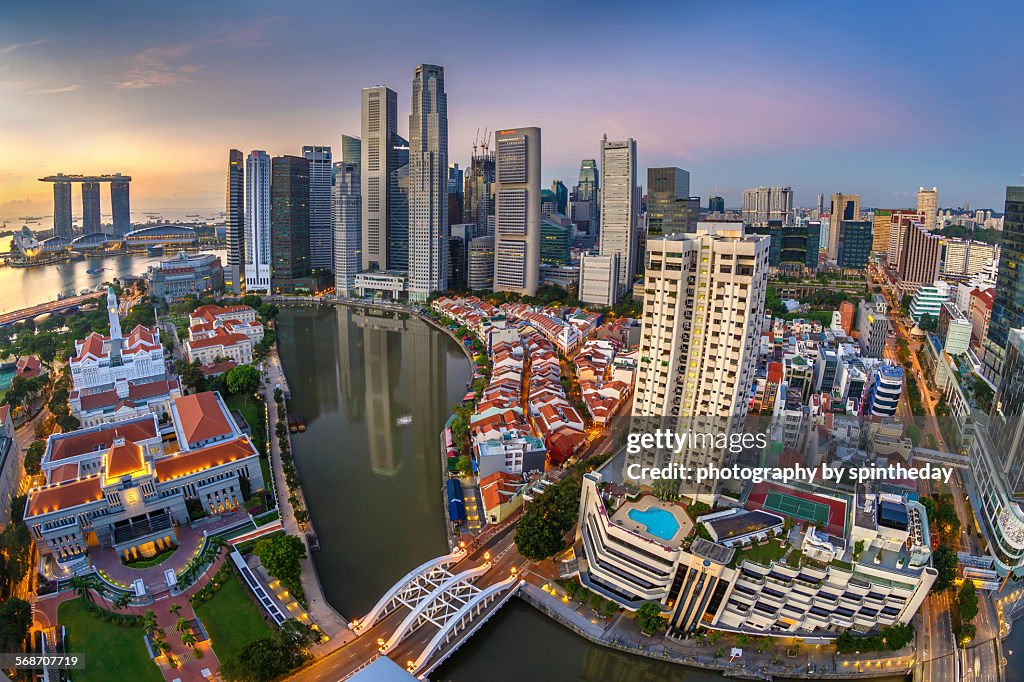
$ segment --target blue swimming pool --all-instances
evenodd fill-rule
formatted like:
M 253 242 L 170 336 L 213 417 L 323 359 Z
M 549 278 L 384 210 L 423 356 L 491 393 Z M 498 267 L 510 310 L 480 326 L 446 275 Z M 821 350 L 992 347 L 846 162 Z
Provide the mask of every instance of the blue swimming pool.
M 651 506 L 645 510 L 631 509 L 628 513 L 629 518 L 645 526 L 648 533 L 666 541 L 671 540 L 679 530 L 680 526 L 674 515 L 670 512 L 662 508 Z

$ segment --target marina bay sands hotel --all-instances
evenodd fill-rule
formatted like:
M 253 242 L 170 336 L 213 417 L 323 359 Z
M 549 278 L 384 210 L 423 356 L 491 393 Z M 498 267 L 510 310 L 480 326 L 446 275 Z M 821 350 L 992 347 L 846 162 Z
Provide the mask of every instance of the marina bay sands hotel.
M 100 183 L 110 183 L 113 228 L 116 235 L 122 235 L 131 230 L 130 209 L 130 176 L 120 174 L 91 176 L 59 174 L 42 178 L 39 181 L 53 183 L 54 197 L 54 235 L 70 239 L 74 237 L 73 230 L 71 188 L 73 183 L 81 183 L 83 209 L 82 234 L 101 233 L 100 210 Z

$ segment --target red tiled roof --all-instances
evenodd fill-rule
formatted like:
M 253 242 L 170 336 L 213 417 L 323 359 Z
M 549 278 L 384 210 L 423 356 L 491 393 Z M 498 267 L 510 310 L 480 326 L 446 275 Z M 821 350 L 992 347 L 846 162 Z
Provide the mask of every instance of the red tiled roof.
M 480 489 L 485 509 L 490 510 L 499 506 L 517 493 L 522 483 L 521 477 L 504 471 L 497 471 L 480 480 Z
M 225 347 L 248 341 L 248 337 L 242 334 L 234 333 L 230 333 L 219 327 L 213 336 L 208 337 L 196 340 L 189 341 L 188 344 L 191 349 L 196 349 L 219 346 Z
M 178 423 L 186 439 L 189 444 L 232 433 L 233 429 L 213 392 L 204 392 L 179 397 L 175 399 L 175 404 L 178 414 Z
M 93 501 L 101 500 L 103 496 L 100 481 L 97 476 L 35 490 L 29 492 L 28 511 L 28 516 L 34 516 L 72 507 Z
M 50 462 L 57 461 L 62 459 L 110 448 L 116 438 L 122 437 L 128 442 L 137 442 L 158 437 L 159 433 L 151 417 L 119 422 L 107 425 L 96 431 L 77 432 L 63 437 L 58 437 L 51 441 Z
M 8 419 L 10 409 L 9 404 L 4 403 L 6 404 L 0 405 L 0 426 Z
M 142 400 L 169 393 L 173 390 L 180 390 L 180 384 L 178 378 L 141 383 L 129 382 L 128 401 Z M 81 396 L 82 410 L 91 410 L 117 404 L 120 400 L 117 395 L 116 389 L 111 389 Z
M 52 484 L 74 480 L 78 478 L 79 474 L 79 466 L 75 462 L 58 466 L 50 470 L 49 477 L 49 482 Z
M 143 468 L 144 461 L 141 447 L 134 443 L 126 443 L 112 447 L 107 455 L 106 470 L 106 478 L 116 478 L 133 473 Z
M 231 462 L 237 461 L 257 454 L 247 439 L 242 436 L 231 440 L 224 441 L 205 447 L 177 454 L 173 456 L 160 459 L 155 462 L 156 478 L 162 482 Z
M 107 338 L 95 332 L 91 332 L 81 344 L 81 348 L 79 353 L 73 360 L 76 362 L 83 360 L 88 354 L 98 358 L 103 356 L 103 345 Z
M 36 377 L 41 373 L 42 369 L 41 361 L 36 357 L 32 355 L 27 355 L 19 358 L 17 362 L 16 369 L 17 374 L 27 379 Z
M 210 377 L 219 375 L 224 373 L 235 367 L 237 363 L 231 360 L 227 360 L 222 362 L 203 365 L 199 368 L 205 377 Z

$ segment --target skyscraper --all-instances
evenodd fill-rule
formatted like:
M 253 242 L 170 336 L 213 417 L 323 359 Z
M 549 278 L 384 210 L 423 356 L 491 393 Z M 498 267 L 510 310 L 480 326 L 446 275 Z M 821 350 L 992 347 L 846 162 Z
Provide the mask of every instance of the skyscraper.
M 353 289 L 355 278 L 362 266 L 361 231 L 360 164 L 355 161 L 345 161 L 335 164 L 335 179 L 332 191 L 332 221 L 334 229 L 334 262 L 335 290 L 338 297 L 348 296 Z
M 919 223 L 912 223 L 901 228 L 902 242 L 896 267 L 897 287 L 902 294 L 912 294 L 922 285 L 932 283 L 939 277 L 942 238 L 929 232 Z
M 362 140 L 358 137 L 343 134 L 341 141 L 342 162 L 347 163 L 353 163 L 359 165 L 361 172 Z
M 495 162 L 494 153 L 485 145 L 478 154 L 475 147 L 470 166 L 465 176 L 465 185 L 463 209 L 463 221 L 476 224 L 480 235 L 493 235 L 493 184 L 495 180 Z
M 840 193 L 834 193 L 831 199 L 831 205 L 829 229 L 828 250 L 827 257 L 829 261 L 835 262 L 838 256 L 838 247 L 841 222 L 845 220 L 859 220 L 860 210 L 860 195 L 847 195 Z
M 271 201 L 271 279 L 274 290 L 292 291 L 303 288 L 309 288 L 310 262 L 310 163 L 305 157 L 291 156 L 282 156 L 272 158 Z
M 938 206 L 937 193 L 937 188 L 934 187 L 929 190 L 920 186 L 917 196 L 917 211 L 922 214 L 925 227 L 928 231 L 935 229 Z
M 793 208 L 793 191 L 791 187 L 769 186 L 760 186 L 756 188 L 748 189 L 743 191 L 742 217 L 744 222 L 753 226 L 766 226 L 769 220 L 777 220 L 787 225 L 791 220 Z
M 264 150 L 252 150 L 246 159 L 244 208 L 245 212 L 245 286 L 248 293 L 260 292 L 269 293 L 271 289 L 271 159 Z
M 409 254 L 410 246 L 409 219 L 410 215 L 409 194 L 410 190 L 409 163 L 410 152 L 408 142 L 396 133 L 391 138 L 389 157 L 392 168 L 388 176 L 387 207 L 387 228 L 386 233 L 387 241 L 386 270 L 407 272 L 409 268 Z
M 647 168 L 647 228 L 648 238 L 662 235 L 689 232 L 689 195 L 690 175 L 688 171 L 675 167 L 665 167 L 661 168 Z
M 837 255 L 837 263 L 840 268 L 854 270 L 863 270 L 867 267 L 871 252 L 873 236 L 872 231 L 873 225 L 872 221 L 843 221 L 841 225 Z
M 100 183 L 93 181 L 86 181 L 81 183 L 83 210 L 83 228 L 82 233 L 87 235 L 102 232 L 100 217 Z
M 131 231 L 130 202 L 130 181 L 126 179 L 120 179 L 115 177 L 110 183 L 113 234 L 120 237 Z
M 245 215 L 244 204 L 245 184 L 245 170 L 243 153 L 236 149 L 230 149 L 226 188 L 226 205 L 225 216 L 227 251 L 227 266 L 225 270 L 225 285 L 228 291 L 235 293 L 241 292 L 244 278 L 244 255 Z
M 724 198 L 720 196 L 710 196 L 708 203 L 708 213 L 725 213 L 725 207 Z
M 423 64 L 414 70 L 409 132 L 409 295 L 411 300 L 425 301 L 433 291 L 445 291 L 447 287 L 448 225 L 447 215 L 448 135 L 447 104 L 443 66 Z
M 448 171 L 448 223 L 449 227 L 455 224 L 462 224 L 462 220 L 464 200 L 464 173 L 457 163 L 450 163 Z
M 599 225 L 599 173 L 595 159 L 584 159 L 581 163 L 578 181 L 570 197 L 570 217 L 577 227 L 591 236 L 596 236 Z
M 54 204 L 54 236 L 63 237 L 70 240 L 74 237 L 72 224 L 71 189 L 72 186 L 70 182 L 53 182 Z
M 568 190 L 566 186 L 560 179 L 552 180 L 551 189 L 555 199 L 555 208 L 557 212 L 568 217 Z
M 600 255 L 607 256 L 615 253 L 619 254 L 619 274 L 620 292 L 626 292 L 631 286 L 636 273 L 637 207 L 637 193 L 636 173 L 637 153 L 635 140 L 631 138 L 624 141 L 609 141 L 606 134 L 602 139 L 601 148 L 600 235 Z
M 333 265 L 333 238 L 331 196 L 331 189 L 333 174 L 332 151 L 330 146 L 303 146 L 302 156 L 309 161 L 309 266 L 314 269 L 330 270 Z
M 363 270 L 388 269 L 388 190 L 391 172 L 396 169 L 393 144 L 397 131 L 397 94 L 385 85 L 362 89 L 361 116 L 362 150 L 361 157 L 362 237 L 363 259 Z
M 498 130 L 496 137 L 495 232 L 494 291 L 508 291 L 531 296 L 535 294 L 539 283 L 540 249 L 540 220 L 541 130 L 536 127 Z
M 990 323 L 984 345 L 984 375 L 996 384 L 1003 369 L 1009 330 L 1024 327 L 1024 186 L 1011 186 L 1006 189 L 1004 209 L 1004 218 L 998 276 Z

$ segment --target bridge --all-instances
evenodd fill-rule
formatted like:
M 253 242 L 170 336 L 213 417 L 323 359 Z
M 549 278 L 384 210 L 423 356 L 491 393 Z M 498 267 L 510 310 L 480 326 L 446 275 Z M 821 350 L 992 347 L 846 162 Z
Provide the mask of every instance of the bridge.
M 463 548 L 425 562 L 398 580 L 362 618 L 351 622 L 350 627 L 356 638 L 339 649 L 318 660 L 289 679 L 302 681 L 347 679 L 381 656 L 388 656 L 415 676 L 424 679 L 464 643 L 517 592 L 522 582 L 518 573 L 523 560 L 515 551 L 512 541 L 513 524 L 490 537 L 480 548 L 470 552 Z
M 103 294 L 94 292 L 89 294 L 64 298 L 0 315 L 0 326 L 5 326 L 46 313 L 52 313 L 62 311 L 88 303 L 94 302 Z
M 970 458 L 965 455 L 915 447 L 912 449 L 908 464 L 912 464 L 918 461 L 922 461 L 940 465 L 964 469 L 970 469 L 971 463 Z

